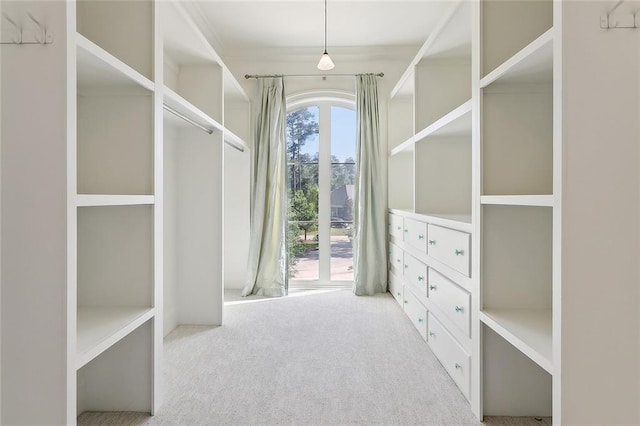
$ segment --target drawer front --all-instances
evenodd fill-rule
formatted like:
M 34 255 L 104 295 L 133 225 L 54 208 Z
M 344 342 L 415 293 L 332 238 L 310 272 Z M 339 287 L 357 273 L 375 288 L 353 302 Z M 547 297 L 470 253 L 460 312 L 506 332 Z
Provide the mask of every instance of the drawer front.
M 428 224 L 428 255 L 446 264 L 466 276 L 469 276 L 470 264 L 470 234 L 434 225 Z
M 470 294 L 460 287 L 431 268 L 429 268 L 428 275 L 428 292 L 427 297 L 437 306 L 441 309 L 451 322 L 464 332 L 466 336 L 470 336 Z
M 403 250 L 394 244 L 390 242 L 390 256 L 389 260 L 391 268 L 393 272 L 401 276 L 403 275 L 404 264 L 403 261 Z
M 404 291 L 404 308 L 405 312 L 424 340 L 426 340 L 426 336 L 427 328 L 426 324 L 427 318 L 427 310 L 411 292 L 412 291 Z
M 415 286 L 416 289 L 420 289 L 422 295 L 426 296 L 427 294 L 426 290 L 427 276 L 427 266 L 412 256 L 405 253 L 404 256 L 404 274 L 403 276 L 405 281 Z
M 470 358 L 463 349 L 430 312 L 428 315 L 428 327 L 429 331 L 428 338 L 428 342 L 432 350 L 460 389 L 466 398 L 469 399 L 470 376 Z
M 400 306 L 404 306 L 403 291 L 403 285 L 402 280 L 398 278 L 392 273 L 389 276 L 389 291 L 400 305 Z
M 389 232 L 393 237 L 402 241 L 404 233 L 403 222 L 403 217 L 395 214 L 389 214 L 389 228 L 390 226 Z
M 404 218 L 404 242 L 421 251 L 425 253 L 427 252 L 427 227 L 426 223 L 411 219 L 407 218 Z

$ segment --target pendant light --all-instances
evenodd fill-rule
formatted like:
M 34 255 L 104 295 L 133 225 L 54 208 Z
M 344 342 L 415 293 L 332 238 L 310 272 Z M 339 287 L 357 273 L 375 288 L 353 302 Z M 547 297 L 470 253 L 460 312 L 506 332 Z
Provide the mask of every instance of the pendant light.
M 317 66 L 318 70 L 327 71 L 333 69 L 335 66 L 333 62 L 327 52 L 327 0 L 325 0 L 324 19 L 324 52 L 320 59 L 320 60 Z

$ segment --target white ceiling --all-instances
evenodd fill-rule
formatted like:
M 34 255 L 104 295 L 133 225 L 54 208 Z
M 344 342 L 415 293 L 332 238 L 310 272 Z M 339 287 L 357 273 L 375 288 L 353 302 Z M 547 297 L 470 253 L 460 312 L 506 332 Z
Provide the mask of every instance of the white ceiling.
M 195 8 L 204 18 L 203 23 L 212 30 L 210 35 L 224 57 L 240 57 L 265 56 L 266 52 L 279 52 L 285 57 L 287 51 L 298 55 L 306 53 L 316 56 L 322 51 L 324 40 L 324 0 L 286 0 L 282 1 L 262 0 L 208 0 L 196 2 Z M 333 55 L 358 54 L 361 59 L 364 52 L 400 56 L 406 56 L 410 60 L 451 2 L 446 0 L 368 0 L 328 0 L 328 52 Z

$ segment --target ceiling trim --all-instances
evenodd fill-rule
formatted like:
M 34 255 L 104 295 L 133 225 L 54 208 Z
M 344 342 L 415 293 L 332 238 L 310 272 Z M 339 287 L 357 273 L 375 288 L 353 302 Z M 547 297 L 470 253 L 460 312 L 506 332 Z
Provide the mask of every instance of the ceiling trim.
M 224 58 L 225 46 L 217 32 L 215 31 L 213 26 L 200 6 L 200 2 L 192 1 L 183 1 L 182 4 L 185 9 L 194 21 L 207 40 L 218 54 L 220 56 Z

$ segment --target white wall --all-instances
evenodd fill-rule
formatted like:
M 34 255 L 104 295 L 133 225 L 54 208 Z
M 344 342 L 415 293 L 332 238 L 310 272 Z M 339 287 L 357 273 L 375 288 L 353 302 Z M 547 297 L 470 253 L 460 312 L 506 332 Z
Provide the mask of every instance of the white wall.
M 225 144 L 224 161 L 224 265 L 224 288 L 241 289 L 246 284 L 247 276 L 247 266 L 249 249 L 250 227 L 250 181 L 251 151 L 240 152 Z
M 638 265 L 640 254 L 640 163 L 638 118 L 640 113 L 639 92 L 639 30 L 601 30 L 596 20 L 613 5 L 609 2 L 564 2 L 562 22 L 564 35 L 563 80 L 564 186 L 563 190 L 562 255 L 562 420 L 564 424 L 640 424 L 639 404 L 640 400 L 640 341 L 638 334 L 640 322 L 640 271 Z M 623 15 L 638 9 L 639 2 L 627 2 L 616 12 Z
M 178 224 L 177 207 L 178 203 L 177 166 L 177 155 L 178 133 L 173 126 L 164 125 L 164 162 L 163 166 L 164 174 L 164 224 L 163 228 L 164 236 L 164 244 L 163 301 L 163 331 L 165 335 L 171 332 L 178 325 L 178 314 L 177 310 L 178 298 L 178 249 L 177 244 Z
M 329 75 L 334 74 L 342 74 L 378 72 L 384 72 L 385 76 L 379 80 L 379 95 L 381 99 L 381 107 L 386 107 L 386 99 L 396 83 L 408 65 L 413 54 L 409 52 L 408 59 L 400 60 L 396 56 L 385 55 L 364 57 L 356 54 L 331 54 L 336 66 L 332 71 L 320 72 L 316 67 L 321 51 L 317 56 L 307 55 L 297 57 L 278 55 L 259 61 L 252 61 L 240 56 L 225 56 L 225 61 L 236 78 L 250 96 L 255 96 L 255 80 L 243 78 L 245 74 L 310 74 L 321 73 Z M 301 91 L 318 90 L 345 90 L 353 93 L 355 84 L 353 77 L 329 77 L 325 80 L 318 78 L 301 78 L 291 77 L 285 79 L 285 89 L 288 96 Z M 419 45 L 414 49 L 400 49 L 404 54 L 407 50 L 417 52 Z
M 1 82 L 2 92 L 1 175 L 2 291 L 1 309 L 2 365 L 2 424 L 66 424 L 66 375 L 67 231 L 67 215 L 66 64 L 65 2 L 2 2 L 2 10 L 25 25 L 28 21 L 26 10 L 42 21 L 54 34 L 55 43 L 45 46 L 26 46 L 2 45 Z

